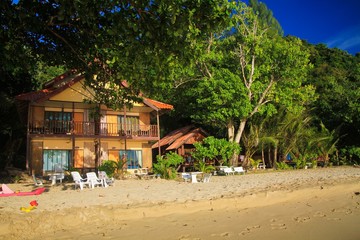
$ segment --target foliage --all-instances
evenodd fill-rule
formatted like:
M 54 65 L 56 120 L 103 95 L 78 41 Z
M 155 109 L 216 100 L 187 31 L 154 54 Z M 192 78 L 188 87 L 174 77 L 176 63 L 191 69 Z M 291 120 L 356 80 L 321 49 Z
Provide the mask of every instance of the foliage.
M 347 146 L 349 147 L 343 148 L 340 151 L 340 156 L 337 158 L 339 159 L 332 159 L 332 162 L 337 165 L 343 165 L 360 164 L 360 147 L 354 146 Z
M 117 178 L 122 178 L 124 174 L 124 166 L 127 164 L 126 159 L 119 159 L 118 161 L 110 160 L 106 160 L 102 162 L 101 166 L 99 166 L 99 170 L 104 171 L 105 171 L 108 176 L 111 177 L 115 176 Z
M 117 168 L 117 162 L 112 160 L 105 160 L 105 162 L 104 160 L 100 166 L 99 165 L 99 170 L 101 171 L 105 171 L 106 173 L 109 177 L 113 177 L 114 174 Z
M 293 163 L 294 161 L 296 165 L 295 166 L 296 169 L 304 169 L 306 165 L 307 162 L 305 157 L 301 157 L 293 159 Z
M 317 160 L 316 159 L 312 159 L 311 162 L 311 168 L 317 168 Z
M 97 92 L 95 101 L 103 103 L 115 109 L 126 104 L 130 105 L 140 91 L 152 92 L 155 86 L 165 85 L 170 80 L 179 79 L 179 75 L 188 74 L 187 67 L 193 65 L 196 59 L 196 48 L 205 35 L 229 21 L 230 10 L 228 1 L 224 0 L 204 1 L 176 0 L 172 1 L 162 0 L 150 0 L 116 1 L 109 0 L 97 1 L 80 1 L 58 0 L 55 5 L 52 1 L 41 1 L 29 2 L 25 0 L 21 0 L 14 4 L 7 3 L 12 8 L 9 12 L 10 16 L 4 19 L 13 29 L 17 29 L 23 40 L 23 44 L 43 58 L 57 65 L 65 64 L 68 69 L 75 69 L 86 74 L 86 84 L 90 86 Z M 123 79 L 127 80 L 132 88 L 121 88 L 120 84 Z
M 206 124 L 227 127 L 229 141 L 239 143 L 248 120 L 257 114 L 272 115 L 276 112 L 276 107 L 279 103 L 284 106 L 290 111 L 297 113 L 304 109 L 305 105 L 313 99 L 314 90 L 312 86 L 303 84 L 310 66 L 308 58 L 309 54 L 303 46 L 300 40 L 292 37 L 284 38 L 266 29 L 259 21 L 258 17 L 248 8 L 239 2 L 235 7 L 230 28 L 222 33 L 221 37 L 213 39 L 208 47 L 209 53 L 201 59 L 204 73 L 203 81 L 199 81 L 192 91 L 198 96 L 196 100 L 197 111 L 193 111 L 192 118 L 197 121 Z
M 160 174 L 162 178 L 167 179 L 175 179 L 176 177 L 176 167 L 180 164 L 184 162 L 184 159 L 179 155 L 173 152 L 169 152 L 164 156 L 157 156 L 157 163 L 154 163 L 153 167 L 154 173 L 159 174 Z
M 195 149 L 195 150 L 192 154 L 193 157 L 198 160 L 201 161 L 208 159 L 209 160 L 215 160 L 221 163 L 227 164 L 228 160 L 232 157 L 234 153 L 238 154 L 240 151 L 240 147 L 238 144 L 230 142 L 224 139 L 218 139 L 212 136 L 211 136 L 204 139 L 203 142 L 198 142 L 194 143 Z
M 360 54 L 354 56 L 337 48 L 331 49 L 322 44 L 317 45 L 309 45 L 308 48 L 311 52 L 310 60 L 314 67 L 311 71 L 307 83 L 314 85 L 316 88 L 316 93 L 319 97 L 312 104 L 314 117 L 324 124 L 329 131 L 335 130 L 339 132 L 338 135 L 342 136 L 339 140 L 338 146 L 342 147 L 345 145 L 353 145 L 360 146 L 360 104 L 359 100 L 360 94 L 358 90 L 360 87 Z
M 263 162 L 262 161 L 261 159 L 255 160 L 251 158 L 249 158 L 251 166 L 252 166 L 252 168 L 256 170 L 257 169 L 259 164 L 261 163 L 259 162 Z
M 276 162 L 276 169 L 281 170 L 288 170 L 293 168 L 284 162 Z
M 194 166 L 195 168 L 196 169 L 201 172 L 205 173 L 209 173 L 215 170 L 215 167 L 211 165 L 205 164 L 207 163 L 201 160 L 200 160 L 196 162 Z
M 337 134 L 335 130 L 331 131 L 331 132 L 326 128 L 324 124 L 320 124 L 321 129 L 316 140 L 316 147 L 318 151 L 317 151 L 319 155 L 325 162 L 326 165 L 329 161 L 329 155 L 337 151 L 336 144 L 338 143 L 339 139 L 337 138 Z
M 283 35 L 283 31 L 281 26 L 277 20 L 273 15 L 272 11 L 271 10 L 267 8 L 266 4 L 262 2 L 258 2 L 258 0 L 250 0 L 249 3 L 249 7 L 251 7 L 256 15 L 258 16 L 259 20 L 259 21 L 265 28 L 269 27 L 273 31 L 279 34 L 279 35 Z

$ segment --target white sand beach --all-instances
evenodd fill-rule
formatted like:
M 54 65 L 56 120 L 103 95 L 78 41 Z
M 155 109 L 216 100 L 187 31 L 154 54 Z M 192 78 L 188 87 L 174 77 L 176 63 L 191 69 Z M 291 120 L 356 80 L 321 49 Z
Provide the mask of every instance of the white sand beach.
M 360 168 L 348 167 L 324 168 L 287 171 L 264 170 L 243 175 L 227 176 L 213 176 L 209 183 L 190 183 L 158 179 L 144 180 L 117 180 L 115 185 L 107 188 L 98 187 L 94 189 L 75 190 L 72 183 L 59 184 L 55 186 L 45 185 L 46 191 L 39 196 L 5 197 L 0 198 L 0 239 L 122 239 L 198 239 L 355 239 L 360 239 Z M 12 190 L 29 191 L 36 188 L 30 183 L 7 184 Z M 39 204 L 36 209 L 29 212 L 20 211 L 20 207 L 28 207 L 31 200 L 36 200 Z

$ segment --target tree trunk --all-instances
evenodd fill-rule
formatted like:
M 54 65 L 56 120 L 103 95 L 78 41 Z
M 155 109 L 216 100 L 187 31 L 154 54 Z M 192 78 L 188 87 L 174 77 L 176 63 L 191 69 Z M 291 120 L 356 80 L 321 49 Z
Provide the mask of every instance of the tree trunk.
M 234 142 L 238 143 L 239 145 L 240 143 L 240 142 L 243 132 L 244 131 L 247 120 L 248 119 L 242 119 L 239 126 L 238 130 L 235 137 Z
M 274 149 L 274 154 L 273 158 L 272 165 L 271 167 L 275 167 L 276 165 L 277 159 L 278 149 L 276 145 Z
M 265 157 L 264 154 L 265 156 L 264 151 L 264 145 L 263 143 L 261 147 L 262 161 L 264 167 L 265 165 Z
M 235 129 L 232 119 L 228 124 L 227 126 L 228 134 L 228 140 L 229 142 L 233 142 L 234 141 L 234 137 Z

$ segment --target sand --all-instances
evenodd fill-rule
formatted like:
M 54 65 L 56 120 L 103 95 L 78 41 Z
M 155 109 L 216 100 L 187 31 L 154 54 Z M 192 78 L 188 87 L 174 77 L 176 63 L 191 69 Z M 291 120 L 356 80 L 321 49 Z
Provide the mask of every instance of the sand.
M 10 197 L 0 198 L 0 239 L 147 239 L 291 239 L 360 239 L 360 176 L 360 168 L 348 167 L 334 167 L 313 169 L 284 171 L 261 170 L 243 175 L 227 176 L 213 176 L 209 183 L 190 183 L 157 179 L 146 180 L 130 179 L 116 181 L 115 185 L 107 188 L 98 187 L 94 189 L 75 190 L 71 182 L 54 186 L 46 185 L 46 192 L 37 196 Z M 30 183 L 8 184 L 12 190 L 28 191 L 36 188 Z M 29 212 L 20 211 L 20 207 L 28 207 L 31 200 L 36 200 L 39 204 L 36 209 Z

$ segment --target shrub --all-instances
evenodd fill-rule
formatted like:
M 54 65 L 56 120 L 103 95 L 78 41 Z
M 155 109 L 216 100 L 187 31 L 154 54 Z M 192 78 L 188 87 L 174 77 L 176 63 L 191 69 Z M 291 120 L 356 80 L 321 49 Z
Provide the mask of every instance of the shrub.
M 296 165 L 296 169 L 301 169 L 305 168 L 306 164 L 306 159 L 304 158 L 299 158 L 292 160 L 294 161 Z
M 99 170 L 101 171 L 105 171 L 108 176 L 111 177 L 113 176 L 117 168 L 117 162 L 116 162 L 112 160 L 105 160 L 105 162 L 104 160 L 100 166 L 99 165 Z
M 206 159 L 211 160 L 215 160 L 215 159 L 220 163 L 227 164 L 228 160 L 232 158 L 235 152 L 237 155 L 240 151 L 240 147 L 238 143 L 230 142 L 224 139 L 218 139 L 211 136 L 206 138 L 205 138 L 201 144 L 200 142 L 194 143 L 195 149 L 195 150 L 192 154 L 193 157 L 198 160 L 202 160 Z
M 199 171 L 205 173 L 209 173 L 215 170 L 215 167 L 211 165 L 207 165 L 204 161 L 200 160 L 201 161 L 196 162 L 194 167 Z
M 154 173 L 156 174 L 160 174 L 162 178 L 167 179 L 175 179 L 176 177 L 176 169 L 178 165 L 184 162 L 184 159 L 179 155 L 175 153 L 171 152 L 169 153 L 168 153 L 164 156 L 157 156 L 157 161 L 158 162 L 153 165 Z
M 250 165 L 251 163 L 252 168 L 256 170 L 258 166 L 262 160 L 261 159 L 257 160 L 255 160 L 251 158 L 249 159 L 250 161 Z
M 276 165 L 277 169 L 282 170 L 286 170 L 291 169 L 293 168 L 284 162 L 276 162 Z

